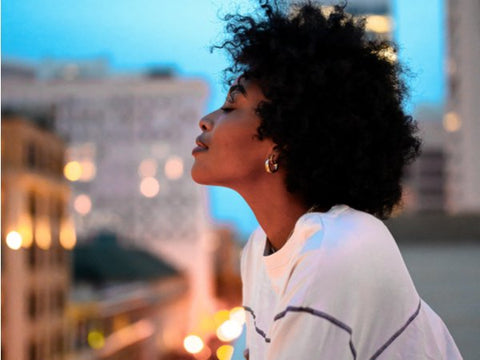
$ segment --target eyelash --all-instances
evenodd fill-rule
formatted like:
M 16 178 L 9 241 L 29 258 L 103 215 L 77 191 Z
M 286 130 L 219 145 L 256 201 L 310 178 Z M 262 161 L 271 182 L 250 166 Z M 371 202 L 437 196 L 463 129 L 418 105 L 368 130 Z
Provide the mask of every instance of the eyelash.
M 228 113 L 229 112 L 233 111 L 234 110 L 233 108 L 221 107 L 220 109 L 224 112 Z

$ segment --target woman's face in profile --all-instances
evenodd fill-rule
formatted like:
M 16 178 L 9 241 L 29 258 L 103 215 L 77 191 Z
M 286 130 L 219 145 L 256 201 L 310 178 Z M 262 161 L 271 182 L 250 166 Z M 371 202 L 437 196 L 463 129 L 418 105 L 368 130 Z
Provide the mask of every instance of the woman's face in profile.
M 259 86 L 252 82 L 241 80 L 230 88 L 228 95 L 222 107 L 202 118 L 199 123 L 202 132 L 196 141 L 197 146 L 193 150 L 194 162 L 191 172 L 193 180 L 200 184 L 215 185 L 237 188 L 243 184 L 248 184 L 255 180 L 261 174 L 265 174 L 264 163 L 273 147 L 273 143 L 270 139 L 258 140 L 257 129 L 260 124 L 260 119 L 255 111 L 260 101 L 266 100 Z

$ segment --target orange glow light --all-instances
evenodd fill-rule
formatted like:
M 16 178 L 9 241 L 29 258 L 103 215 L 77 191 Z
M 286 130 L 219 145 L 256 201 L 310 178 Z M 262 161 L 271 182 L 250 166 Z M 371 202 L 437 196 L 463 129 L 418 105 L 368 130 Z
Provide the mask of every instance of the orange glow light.
M 386 33 L 391 32 L 392 27 L 392 23 L 391 19 L 387 16 L 377 15 L 370 15 L 366 17 L 366 30 L 378 33 Z
M 81 178 L 82 174 L 82 167 L 80 163 L 76 161 L 70 161 L 65 165 L 64 170 L 64 175 L 68 180 L 73 182 L 77 181 Z
M 73 249 L 76 243 L 76 235 L 74 226 L 72 221 L 70 220 L 64 220 L 61 225 L 60 232 L 60 243 L 66 250 L 70 250 Z
M 35 239 L 37 244 L 40 249 L 47 250 L 50 248 L 51 244 L 51 234 L 49 220 L 48 218 L 40 218 L 37 223 L 35 229 Z
M 227 310 L 220 310 L 214 314 L 214 318 L 215 326 L 218 327 L 224 323 L 226 321 L 230 319 L 230 312 Z
M 19 232 L 22 238 L 22 247 L 27 248 L 28 248 L 32 245 L 33 241 L 32 226 L 32 220 L 30 216 L 26 214 L 25 214 L 20 217 L 19 222 Z

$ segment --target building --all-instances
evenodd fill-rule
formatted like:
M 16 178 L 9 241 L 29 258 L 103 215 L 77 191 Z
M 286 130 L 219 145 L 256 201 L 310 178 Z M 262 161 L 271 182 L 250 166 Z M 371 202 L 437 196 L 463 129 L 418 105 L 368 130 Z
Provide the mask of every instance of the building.
M 72 301 L 69 306 L 69 319 L 72 326 L 73 351 L 71 355 L 71 359 L 132 360 L 141 360 L 160 359 L 173 352 L 183 352 L 183 340 L 187 331 L 188 322 L 189 296 L 187 277 L 160 259 L 146 252 L 131 246 L 120 246 L 117 235 L 104 232 L 96 235 L 76 247 L 73 253 L 73 286 Z
M 213 260 L 215 279 L 215 296 L 219 301 L 219 308 L 231 308 L 242 305 L 242 287 L 240 269 L 241 247 L 238 241 L 234 239 L 233 230 L 228 227 L 218 227 L 215 232 L 216 237 L 215 242 L 215 250 L 213 256 Z
M 447 187 L 447 195 L 448 211 L 452 213 L 480 213 L 480 162 L 477 157 L 480 152 L 480 144 L 478 140 L 480 136 L 480 103 L 478 99 L 480 91 L 480 22 L 478 18 L 480 11 L 480 3 L 476 0 L 447 0 L 448 14 L 448 97 L 446 113 L 444 117 L 444 127 L 449 134 L 447 146 L 447 166 L 448 170 Z
M 415 161 L 406 168 L 405 177 L 403 183 L 403 192 L 401 208 L 400 210 L 408 213 L 421 212 L 434 212 L 441 213 L 446 211 L 446 181 L 447 177 L 446 160 L 446 134 L 441 122 L 442 114 L 441 110 L 437 108 L 424 107 L 417 109 L 416 116 L 419 122 L 419 135 L 422 140 L 421 154 Z
M 368 36 L 372 38 L 378 38 L 387 40 L 391 40 L 394 28 L 394 23 L 391 14 L 390 0 L 350 0 L 346 5 L 346 11 L 357 17 L 365 19 L 365 28 Z M 334 1 L 322 1 L 322 3 L 327 4 L 335 5 L 339 4 L 339 1 L 332 0 Z M 387 55 L 396 60 L 396 55 L 392 52 Z
M 41 128 L 36 124 L 20 116 L 11 114 L 2 114 L 2 243 L 2 360 L 25 360 L 62 359 L 69 350 L 69 332 L 65 316 L 70 282 L 70 251 L 75 244 L 75 233 L 68 215 L 69 187 L 63 176 L 63 168 L 65 145 L 63 141 L 48 128 Z
M 156 72 L 150 76 L 60 79 L 27 81 L 11 78 L 2 82 L 2 103 L 5 108 L 33 111 L 39 108 L 47 109 L 54 120 L 54 128 L 68 140 L 67 159 L 64 174 L 71 181 L 72 191 L 71 205 L 79 239 L 106 228 L 122 235 L 122 239 L 134 239 L 135 245 L 147 249 L 164 258 L 181 270 L 187 270 L 192 291 L 191 326 L 195 326 L 204 313 L 212 313 L 213 282 L 210 241 L 212 237 L 206 206 L 206 196 L 202 188 L 193 183 L 189 175 L 192 158 L 190 151 L 199 132 L 197 124 L 202 114 L 207 95 L 206 84 L 200 80 L 186 80 L 173 77 L 167 73 Z M 77 74 L 82 74 L 80 63 Z

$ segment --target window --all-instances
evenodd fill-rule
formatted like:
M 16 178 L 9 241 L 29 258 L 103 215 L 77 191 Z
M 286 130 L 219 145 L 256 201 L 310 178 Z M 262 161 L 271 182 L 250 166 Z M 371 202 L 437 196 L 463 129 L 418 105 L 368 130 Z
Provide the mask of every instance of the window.
M 65 294 L 63 290 L 64 289 L 59 289 L 57 292 L 56 296 L 57 298 L 56 302 L 60 313 L 63 313 L 65 306 L 66 301 L 65 300 Z
M 36 151 L 34 143 L 28 143 L 26 151 L 26 159 L 25 157 L 27 167 L 31 169 L 33 169 L 37 166 L 36 159 Z
M 66 258 L 66 253 L 65 249 L 61 246 L 57 246 L 55 249 L 56 253 L 56 257 L 58 265 L 62 266 L 65 264 Z
M 37 247 L 35 244 L 35 239 L 34 230 L 32 233 L 33 239 L 33 243 L 31 247 L 27 250 L 28 252 L 28 260 L 30 267 L 31 268 L 35 268 L 37 265 Z
M 28 298 L 28 310 L 29 316 L 31 320 L 35 320 L 37 316 L 37 309 L 36 296 L 34 292 L 31 292 Z
M 32 190 L 29 194 L 28 199 L 28 209 L 30 216 L 31 216 L 33 220 L 36 214 L 36 196 L 34 192 Z
M 37 348 L 35 343 L 31 343 L 29 346 L 29 352 L 28 359 L 31 360 L 36 360 L 37 358 Z

